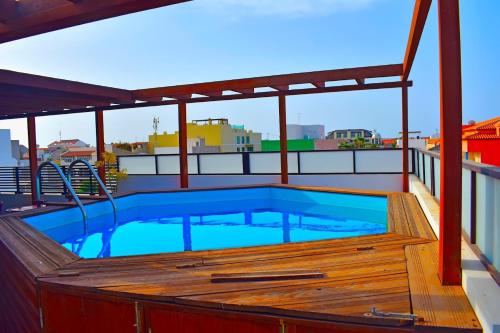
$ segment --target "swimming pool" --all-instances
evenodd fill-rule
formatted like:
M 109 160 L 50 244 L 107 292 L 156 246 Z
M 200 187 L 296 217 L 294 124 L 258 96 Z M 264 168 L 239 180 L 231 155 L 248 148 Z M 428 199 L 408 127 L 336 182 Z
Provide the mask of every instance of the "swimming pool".
M 161 253 L 221 249 L 289 243 L 350 237 L 385 233 L 387 229 L 387 198 L 382 196 L 370 196 L 274 187 L 257 187 L 253 188 L 201 190 L 158 193 L 142 193 L 117 198 L 118 222 L 115 227 L 112 208 L 109 202 L 102 202 L 86 205 L 88 220 L 88 233 L 84 234 L 81 212 L 75 207 L 23 219 L 28 223 L 66 248 L 84 258 L 112 257 Z

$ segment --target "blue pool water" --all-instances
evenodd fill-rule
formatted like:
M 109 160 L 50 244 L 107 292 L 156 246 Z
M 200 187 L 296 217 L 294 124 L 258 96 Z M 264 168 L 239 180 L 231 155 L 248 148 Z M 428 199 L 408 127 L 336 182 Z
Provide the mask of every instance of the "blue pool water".
M 385 233 L 387 229 L 387 201 L 385 197 L 378 197 L 263 187 L 259 188 L 213 190 L 144 194 L 137 194 L 117 199 L 119 224 L 115 227 L 110 202 L 101 202 L 85 206 L 88 214 L 88 234 L 84 235 L 81 213 L 77 208 L 73 208 L 27 218 L 27 222 L 73 252 L 84 258 L 108 257 L 244 247 L 350 237 Z

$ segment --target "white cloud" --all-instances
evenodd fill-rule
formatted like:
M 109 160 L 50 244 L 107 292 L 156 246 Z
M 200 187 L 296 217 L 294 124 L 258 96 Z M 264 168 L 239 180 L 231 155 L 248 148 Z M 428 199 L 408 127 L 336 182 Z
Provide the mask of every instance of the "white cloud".
M 333 12 L 358 10 L 366 8 L 375 2 L 381 0 L 197 0 L 198 3 L 209 9 L 218 10 L 238 10 L 244 15 L 252 14 L 252 15 L 285 16 L 301 16 L 324 15 L 329 14 Z

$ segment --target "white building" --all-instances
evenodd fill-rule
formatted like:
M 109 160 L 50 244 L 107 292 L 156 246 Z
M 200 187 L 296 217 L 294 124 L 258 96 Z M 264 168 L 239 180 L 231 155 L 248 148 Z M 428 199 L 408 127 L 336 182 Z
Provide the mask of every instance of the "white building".
M 287 124 L 287 139 L 290 140 L 314 139 L 325 139 L 325 129 L 324 125 L 307 125 L 291 124 Z
M 64 166 L 71 164 L 74 161 L 78 159 L 85 160 L 91 164 L 95 164 L 97 160 L 97 153 L 95 148 L 73 148 L 68 150 L 60 155 L 60 164 Z
M 82 141 L 78 139 L 71 139 L 67 140 L 63 140 L 55 141 L 49 144 L 48 147 L 49 150 L 53 150 L 59 148 L 67 148 L 65 149 L 74 148 L 82 148 L 89 147 L 89 145 Z
M 409 148 L 426 149 L 426 147 L 427 139 L 423 138 L 409 138 L 408 141 L 408 146 Z M 397 146 L 398 148 L 402 148 L 402 139 L 398 139 L 397 142 Z
M 14 167 L 18 165 L 18 161 L 13 157 L 12 148 L 10 129 L 0 129 L 0 167 Z

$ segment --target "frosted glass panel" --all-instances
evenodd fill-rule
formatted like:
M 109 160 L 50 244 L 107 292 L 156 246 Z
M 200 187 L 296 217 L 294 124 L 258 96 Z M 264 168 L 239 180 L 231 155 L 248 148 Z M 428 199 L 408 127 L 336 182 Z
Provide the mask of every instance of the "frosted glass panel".
M 250 163 L 250 172 L 258 174 L 277 174 L 281 173 L 281 166 L 280 153 L 252 153 L 249 155 Z M 296 151 L 288 154 L 288 165 L 289 173 L 298 173 L 298 160 Z
M 350 173 L 354 172 L 353 165 L 353 155 L 352 151 L 340 151 L 336 152 L 302 152 L 300 156 L 300 165 L 301 173 Z
M 356 171 L 363 173 L 398 172 L 402 172 L 402 150 L 382 150 L 364 151 L 358 150 L 360 151 L 356 151 Z
M 425 184 L 429 190 L 430 192 L 431 186 L 431 175 L 430 160 L 430 156 L 426 155 L 424 155 L 424 161 L 425 179 Z
M 120 171 L 125 171 L 129 174 L 156 174 L 155 160 L 154 156 L 150 156 L 130 157 L 122 156 L 119 160 L 119 165 Z
M 158 158 L 158 173 L 165 175 L 178 175 L 180 172 L 179 155 L 159 155 Z M 188 155 L 188 174 L 198 174 L 197 158 L 195 155 Z
M 466 169 L 462 168 L 462 228 L 469 237 L 470 239 L 471 209 L 471 171 Z
M 435 196 L 439 201 L 440 197 L 440 160 L 436 158 L 434 158 L 434 173 L 435 191 Z
M 476 237 L 477 245 L 490 262 L 492 262 L 497 269 L 500 267 L 500 180 L 477 173 L 477 206 Z
M 207 154 L 205 155 L 200 155 L 200 168 L 201 174 L 243 174 L 243 167 L 242 154 Z

